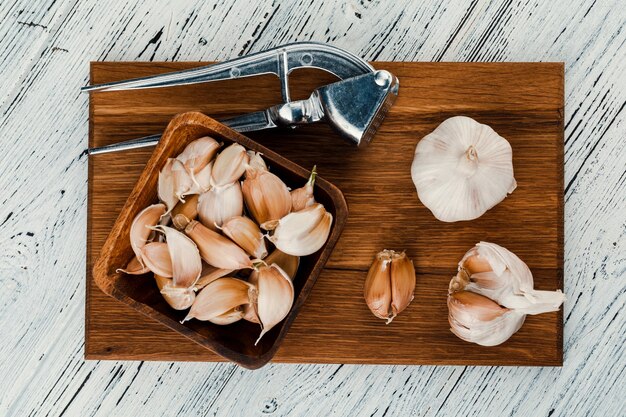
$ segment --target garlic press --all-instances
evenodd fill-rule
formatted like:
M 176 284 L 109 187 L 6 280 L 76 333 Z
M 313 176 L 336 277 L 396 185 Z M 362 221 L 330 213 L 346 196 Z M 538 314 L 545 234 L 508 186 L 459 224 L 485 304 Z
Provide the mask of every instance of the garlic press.
M 269 74 L 274 74 L 280 79 L 283 102 L 267 109 L 222 120 L 220 122 L 240 132 L 245 132 L 284 127 L 295 127 L 299 125 L 320 122 L 328 123 L 341 137 L 358 146 L 363 146 L 370 142 L 398 95 L 399 81 L 393 74 L 384 70 L 375 70 L 369 63 L 347 51 L 323 43 L 300 42 L 285 45 L 228 61 L 198 68 L 146 77 L 83 87 L 80 91 L 87 92 L 114 91 L 165 87 L 218 81 Z M 291 101 L 289 90 L 289 73 L 300 68 L 310 68 L 325 71 L 338 77 L 340 81 L 317 88 L 308 99 Z M 88 150 L 91 155 L 120 151 L 157 145 L 161 135 L 157 134 Z

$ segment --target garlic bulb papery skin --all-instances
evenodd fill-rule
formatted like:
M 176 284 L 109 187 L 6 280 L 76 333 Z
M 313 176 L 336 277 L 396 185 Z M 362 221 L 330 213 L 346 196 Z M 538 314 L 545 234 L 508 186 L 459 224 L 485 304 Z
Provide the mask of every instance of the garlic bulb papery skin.
M 500 202 L 517 187 L 514 176 L 512 158 L 512 149 L 508 141 L 500 136 L 490 127 L 465 116 L 455 116 L 444 121 L 434 131 L 423 138 L 417 144 L 411 170 L 411 174 L 419 199 L 433 214 L 438 219 L 445 222 L 452 222 L 476 219 Z
M 152 232 L 151 228 L 157 225 L 162 216 L 166 214 L 166 206 L 163 204 L 154 204 L 142 210 L 134 219 L 131 225 L 130 232 L 130 240 L 131 246 L 136 257 L 141 266 L 145 266 L 142 257 L 142 249 L 147 243 Z
M 262 330 L 254 345 L 256 345 L 266 333 L 285 318 L 291 309 L 294 299 L 294 289 L 293 284 L 289 276 L 276 264 L 268 266 L 262 266 L 257 270 L 256 282 L 257 292 L 256 312 L 262 328 Z
M 248 169 L 246 173 L 246 177 L 242 184 L 243 197 L 247 208 L 251 215 L 264 230 L 273 230 L 277 224 L 278 220 L 286 215 L 291 211 L 292 201 L 289 190 L 283 181 L 276 175 L 266 170 L 258 169 L 252 170 Z
M 221 145 L 215 140 L 207 136 L 195 140 L 189 143 L 177 157 L 177 159 L 182 162 L 193 181 L 195 179 L 195 175 L 207 166 L 215 156 Z
M 466 253 L 458 265 L 458 273 L 450 280 L 448 301 L 451 330 L 464 340 L 487 346 L 491 346 L 502 343 L 518 330 L 524 322 L 525 316 L 557 311 L 565 300 L 565 296 L 560 290 L 552 291 L 535 290 L 532 273 L 526 264 L 513 253 L 495 243 L 481 242 Z M 494 323 L 490 323 L 487 316 L 482 316 L 477 322 L 462 318 L 459 314 L 466 314 L 473 317 L 477 315 L 479 308 L 489 308 L 493 311 L 497 310 L 490 302 L 505 310 L 497 319 L 493 317 Z M 450 309 L 451 304 L 456 309 Z
M 245 171 L 249 161 L 249 158 L 246 150 L 241 144 L 233 143 L 222 151 L 215 159 L 212 170 L 212 186 L 223 186 L 235 182 L 242 176 Z
M 222 226 L 223 222 L 233 217 L 243 215 L 243 198 L 240 184 L 235 182 L 224 186 L 214 187 L 199 196 L 197 208 L 200 221 L 206 226 L 215 231 Z
M 199 278 L 202 270 L 202 262 L 198 248 L 194 242 L 188 236 L 173 228 L 159 225 L 152 228 L 166 235 L 167 245 L 171 261 L 173 283 L 175 287 L 186 288 L 191 288 Z
M 303 187 L 293 190 L 290 193 L 292 200 L 292 211 L 299 211 L 307 207 L 312 206 L 316 202 L 313 194 L 314 190 L 314 185 L 317 174 L 316 170 L 316 166 L 314 166 L 311 172 L 309 179 Z
M 169 305 L 176 310 L 184 310 L 190 307 L 193 303 L 195 299 L 195 292 L 190 288 L 175 287 L 171 278 L 163 277 L 155 274 L 154 277 L 162 296 Z
M 310 255 L 318 251 L 326 242 L 330 233 L 333 217 L 330 213 L 327 212 L 323 205 L 317 203 L 300 211 L 291 213 L 280 219 L 277 226 L 269 239 L 278 249 L 287 254 L 295 256 L 305 256 Z
M 222 232 L 234 242 L 247 252 L 248 254 L 256 259 L 264 259 L 267 255 L 267 251 L 263 234 L 257 225 L 249 218 L 242 216 L 236 216 L 230 218 L 222 224 Z
M 188 315 L 184 318 L 182 322 L 195 318 L 199 320 L 206 321 L 212 320 L 244 304 L 248 304 L 256 291 L 254 286 L 242 280 L 231 277 L 224 277 L 211 282 L 198 293 Z

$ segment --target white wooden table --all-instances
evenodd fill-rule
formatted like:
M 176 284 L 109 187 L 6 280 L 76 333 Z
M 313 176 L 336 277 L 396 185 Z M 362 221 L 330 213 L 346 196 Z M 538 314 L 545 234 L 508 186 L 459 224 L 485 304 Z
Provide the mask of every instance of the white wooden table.
M 0 415 L 155 416 L 165 415 L 273 416 L 439 416 L 626 416 L 626 317 L 626 44 L 626 5 L 623 0 L 498 1 L 312 1 L 206 1 L 138 2 L 127 0 L 0 0 L 0 278 Z M 463 61 L 565 61 L 566 67 L 565 184 L 565 305 L 564 364 L 563 368 L 271 365 L 253 373 L 229 364 L 84 361 L 85 238 L 87 186 L 87 96 L 78 92 L 87 82 L 89 60 L 221 60 L 302 39 L 329 42 L 371 60 Z

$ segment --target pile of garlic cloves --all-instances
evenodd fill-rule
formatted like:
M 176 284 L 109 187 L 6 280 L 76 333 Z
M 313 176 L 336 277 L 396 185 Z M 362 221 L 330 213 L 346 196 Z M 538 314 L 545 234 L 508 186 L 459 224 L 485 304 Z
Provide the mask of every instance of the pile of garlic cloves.
M 560 290 L 552 291 L 535 290 L 532 273 L 526 264 L 513 253 L 495 243 L 481 242 L 467 252 L 458 264 L 458 273 L 450 280 L 448 297 L 449 321 L 452 332 L 463 340 L 485 346 L 496 346 L 507 340 L 520 329 L 527 314 L 534 315 L 558 310 L 566 298 Z
M 261 154 L 247 150 L 241 145 L 234 143 L 220 151 L 222 145 L 208 136 L 192 141 L 176 158 L 169 158 L 159 173 L 158 190 L 159 202 L 144 209 L 135 218 L 130 229 L 130 242 L 135 255 L 122 271 L 131 275 L 152 273 L 164 300 L 175 310 L 190 310 L 182 322 L 193 319 L 225 325 L 244 319 L 260 325 L 261 331 L 256 342 L 288 315 L 294 300 L 293 280 L 298 269 L 300 257 L 311 255 L 322 248 L 329 236 L 333 217 L 314 197 L 315 166 L 308 181 L 299 188 L 291 191 L 277 175 L 270 171 Z

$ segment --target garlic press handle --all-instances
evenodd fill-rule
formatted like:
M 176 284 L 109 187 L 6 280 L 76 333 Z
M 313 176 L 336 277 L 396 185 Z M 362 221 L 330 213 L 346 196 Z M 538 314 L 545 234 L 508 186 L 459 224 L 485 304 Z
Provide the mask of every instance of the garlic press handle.
M 80 91 L 87 92 L 127 90 L 175 86 L 240 78 L 268 74 L 274 74 L 281 79 L 281 89 L 284 102 L 290 101 L 288 78 L 289 73 L 298 68 L 314 68 L 328 72 L 342 79 L 349 78 L 368 73 L 374 72 L 373 67 L 364 60 L 351 53 L 327 44 L 312 42 L 301 42 L 286 45 L 220 63 L 193 69 L 121 81 L 83 87 Z

